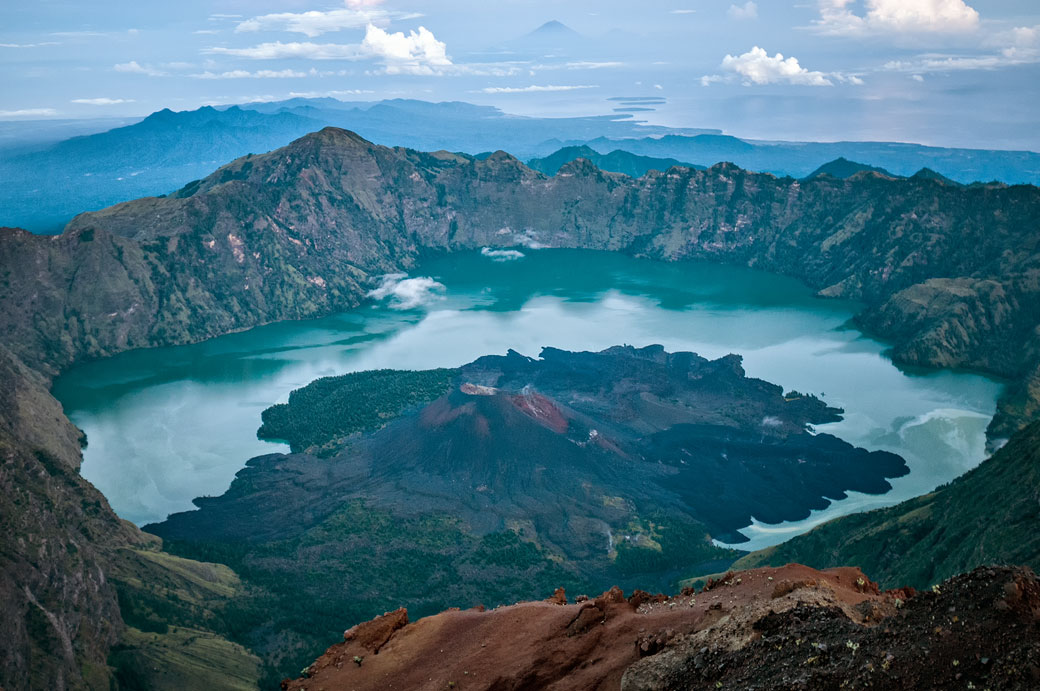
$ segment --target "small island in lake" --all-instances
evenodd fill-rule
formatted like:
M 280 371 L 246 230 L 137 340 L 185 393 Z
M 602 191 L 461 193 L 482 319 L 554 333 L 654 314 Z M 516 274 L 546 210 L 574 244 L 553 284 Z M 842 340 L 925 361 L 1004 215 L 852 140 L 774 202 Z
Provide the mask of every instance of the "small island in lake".
M 328 601 L 338 617 L 362 620 L 403 603 L 416 615 L 450 606 L 493 605 L 530 597 L 561 585 L 592 591 L 615 584 L 666 588 L 690 573 L 730 564 L 741 553 L 714 545 L 712 538 L 735 543 L 753 518 L 770 523 L 801 519 L 852 491 L 881 494 L 891 488 L 887 480 L 909 472 L 897 454 L 859 449 L 833 436 L 812 431 L 810 426 L 840 420 L 842 412 L 818 399 L 746 375 L 737 354 L 709 360 L 688 352 L 667 353 L 662 347 L 616 346 L 600 352 L 572 352 L 546 347 L 536 359 L 511 351 L 506 356 L 486 356 L 460 368 L 419 371 L 378 370 L 318 379 L 264 412 L 260 436 L 288 441 L 293 453 L 254 457 L 222 497 L 196 499 L 197 509 L 147 527 L 179 555 L 228 563 L 258 590 L 253 606 L 286 612 L 302 597 Z M 302 635 L 313 622 L 312 614 L 299 616 Z

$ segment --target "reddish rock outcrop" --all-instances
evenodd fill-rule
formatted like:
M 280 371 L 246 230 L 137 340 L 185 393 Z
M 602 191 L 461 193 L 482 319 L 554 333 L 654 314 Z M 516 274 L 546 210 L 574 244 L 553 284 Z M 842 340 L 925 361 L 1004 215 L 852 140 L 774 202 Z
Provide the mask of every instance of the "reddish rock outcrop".
M 367 631 L 388 631 L 388 614 L 354 628 L 355 636 L 332 647 L 309 668 L 309 677 L 285 683 L 286 690 L 344 690 L 406 689 L 414 691 L 451 689 L 509 691 L 543 689 L 583 691 L 595 689 L 619 689 L 624 671 L 640 659 L 664 650 L 673 640 L 707 630 L 719 632 L 720 639 L 742 644 L 756 636 L 752 623 L 772 611 L 785 611 L 805 603 L 838 608 L 857 621 L 863 620 L 856 607 L 867 600 L 889 611 L 896 611 L 888 596 L 860 590 L 856 582 L 866 579 L 858 569 L 834 569 L 822 572 L 796 565 L 775 569 L 765 569 L 733 575 L 708 592 L 698 594 L 689 590 L 675 597 L 654 596 L 638 591 L 626 599 L 622 591 L 616 587 L 595 598 L 572 604 L 560 604 L 563 593 L 547 602 L 531 602 L 484 611 L 448 611 L 396 628 L 378 648 L 378 655 L 365 645 Z M 776 581 L 816 581 L 817 586 L 800 589 L 776 599 L 772 597 Z M 355 655 L 364 659 L 361 665 L 354 664 Z
M 448 611 L 399 627 L 400 613 L 392 613 L 357 627 L 355 637 L 329 649 L 309 670 L 310 677 L 283 683 L 291 690 L 360 691 L 380 689 L 494 691 L 685 691 L 695 689 L 984 688 L 1022 690 L 1040 688 L 1040 584 L 1032 571 L 1022 568 L 980 568 L 918 595 L 908 590 L 882 592 L 857 569 L 842 568 L 819 571 L 799 565 L 730 573 L 712 581 L 712 588 L 665 598 L 637 591 L 627 600 L 617 587 L 594 599 L 580 598 L 576 604 L 561 604 L 561 591 L 548 601 L 524 603 L 487 611 Z M 391 631 L 378 653 L 355 663 L 365 652 L 361 631 Z

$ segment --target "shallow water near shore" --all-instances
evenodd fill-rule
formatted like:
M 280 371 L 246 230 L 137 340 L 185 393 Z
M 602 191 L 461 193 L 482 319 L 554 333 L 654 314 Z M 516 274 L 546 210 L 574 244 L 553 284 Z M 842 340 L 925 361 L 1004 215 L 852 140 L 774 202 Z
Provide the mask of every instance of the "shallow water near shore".
M 222 494 L 249 457 L 288 450 L 285 445 L 256 439 L 261 411 L 317 377 L 375 368 L 414 369 L 460 365 L 486 354 L 501 354 L 510 348 L 535 357 L 544 345 L 573 350 L 599 350 L 619 343 L 640 346 L 658 343 L 670 351 L 691 350 L 710 358 L 738 352 L 749 375 L 820 397 L 846 410 L 845 420 L 817 428 L 865 448 L 890 450 L 905 457 L 912 473 L 892 481 L 893 490 L 882 496 L 853 495 L 802 521 L 775 526 L 756 523 L 743 531 L 751 540 L 738 546 L 746 550 L 777 543 L 835 515 L 892 503 L 926 492 L 977 465 L 984 458 L 985 430 L 1002 385 L 979 375 L 944 371 L 910 375 L 899 370 L 882 354 L 886 346 L 847 326 L 858 306 L 850 302 L 815 299 L 809 289 L 793 280 L 747 269 L 699 263 L 662 263 L 597 252 L 570 250 L 524 250 L 523 255 L 466 253 L 428 260 L 407 276 L 388 277 L 362 308 L 322 319 L 274 324 L 188 346 L 134 351 L 72 369 L 56 381 L 54 391 L 72 420 L 89 435 L 82 473 L 100 489 L 120 516 L 139 524 L 162 520 L 170 512 L 191 510 L 194 497 Z

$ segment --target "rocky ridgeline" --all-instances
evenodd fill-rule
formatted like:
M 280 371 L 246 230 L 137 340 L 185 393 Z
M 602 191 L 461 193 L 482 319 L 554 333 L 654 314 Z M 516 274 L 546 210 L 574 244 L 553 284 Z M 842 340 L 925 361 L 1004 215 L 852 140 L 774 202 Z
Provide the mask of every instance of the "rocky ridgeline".
M 282 681 L 283 690 L 359 691 L 398 688 L 419 691 L 521 689 L 655 691 L 683 691 L 717 689 L 965 688 L 1024 691 L 1040 685 L 1040 583 L 1029 569 L 981 568 L 920 593 L 907 589 L 883 592 L 857 569 L 816 570 L 792 565 L 727 574 L 672 597 L 637 591 L 627 598 L 617 587 L 594 598 L 580 596 L 570 605 L 562 589 L 546 602 L 529 602 L 488 610 L 448 611 L 410 623 L 405 609 L 392 612 L 352 628 L 297 678 Z

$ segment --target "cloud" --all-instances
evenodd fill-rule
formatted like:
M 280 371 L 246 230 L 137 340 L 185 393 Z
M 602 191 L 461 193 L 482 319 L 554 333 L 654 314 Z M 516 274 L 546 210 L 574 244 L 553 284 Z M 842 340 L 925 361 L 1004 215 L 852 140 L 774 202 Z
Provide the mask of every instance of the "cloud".
M 617 61 L 578 61 L 574 62 L 568 62 L 563 66 L 567 69 L 600 69 L 624 67 L 625 63 Z
M 370 24 L 367 28 L 361 47 L 371 55 L 384 61 L 387 73 L 429 74 L 436 68 L 451 66 L 453 62 L 447 57 L 445 44 L 435 38 L 432 32 L 421 26 L 417 31 L 410 31 L 407 36 L 402 32 L 391 33 Z
M 495 262 L 502 262 L 519 260 L 525 257 L 524 253 L 517 250 L 505 249 L 493 249 L 489 247 L 482 247 L 481 252 L 482 256 L 486 257 Z
M 151 76 L 166 76 L 166 72 L 155 68 L 148 64 L 142 65 L 135 61 L 117 64 L 113 66 L 114 70 L 121 73 L 140 74 Z
M 57 115 L 57 111 L 51 108 L 27 108 L 29 109 L 7 110 L 0 110 L 0 117 L 5 118 L 10 117 L 14 118 L 21 117 L 43 117 Z
M 905 33 L 952 33 L 973 31 L 979 26 L 979 13 L 962 0 L 865 0 L 866 11 L 864 15 L 856 14 L 851 7 L 855 0 L 819 0 L 820 19 L 814 22 L 815 28 L 823 33 L 833 35 L 861 35 L 871 33 L 898 32 Z
M 289 92 L 288 97 L 291 98 L 328 98 L 326 97 L 339 98 L 345 96 L 354 96 L 370 94 L 374 94 L 375 90 L 361 89 L 351 89 L 349 90 L 309 91 L 307 92 Z M 271 99 L 274 100 L 283 100 L 281 99 Z
M 743 5 L 731 5 L 728 10 L 728 15 L 731 19 L 742 20 L 754 20 L 758 18 L 758 8 L 755 2 L 750 0 Z
M 670 11 L 671 14 L 683 15 L 686 14 L 694 14 L 697 10 L 689 9 L 675 9 Z
M 5 43 L 0 43 L 0 48 L 33 48 L 60 45 L 60 42 L 49 41 L 47 42 L 29 43 L 25 44 Z
M 487 87 L 479 90 L 478 93 L 495 94 L 529 93 L 538 92 L 561 92 L 577 90 L 598 88 L 598 85 L 531 85 L 523 87 Z
M 1002 46 L 1001 55 L 1010 60 L 1016 60 L 1032 62 L 1040 58 L 1040 24 L 1030 27 L 1017 27 L 1008 32 L 996 36 L 995 41 Z
M 100 106 L 114 105 L 134 102 L 134 99 L 98 97 L 99 98 L 86 98 L 72 99 L 70 103 Z
M 383 276 L 381 285 L 367 294 L 367 296 L 380 301 L 390 297 L 390 305 L 392 309 L 404 310 L 413 309 L 443 298 L 443 292 L 447 289 L 444 285 L 429 277 L 406 278 L 406 274 L 398 273 Z
M 740 56 L 726 55 L 720 65 L 723 70 L 740 76 L 745 85 L 785 84 L 815 86 L 832 86 L 833 82 L 829 77 L 835 76 L 816 71 L 811 71 L 801 66 L 795 57 L 784 58 L 780 52 L 771 57 L 763 48 L 756 46 Z M 725 80 L 717 75 L 702 77 L 702 85 Z
M 293 42 L 285 43 L 278 41 L 263 43 L 255 46 L 243 48 L 236 48 L 214 47 L 203 51 L 210 54 L 220 54 L 259 60 L 284 59 L 288 58 L 318 60 L 341 59 L 354 60 L 364 57 L 358 44 L 320 44 L 309 42 Z
M 351 60 L 374 59 L 383 63 L 386 74 L 435 74 L 453 66 L 444 43 L 436 39 L 433 33 L 421 26 L 417 31 L 390 33 L 369 23 L 363 41 L 359 44 L 346 44 L 299 42 L 269 42 L 246 48 L 213 47 L 204 51 L 211 54 L 221 54 L 260 60 L 283 59 L 334 60 Z
M 75 38 L 84 37 L 104 37 L 114 35 L 110 32 L 110 33 L 87 30 L 81 31 L 64 31 L 52 32 L 48 35 L 59 37 Z
M 1040 24 L 1032 27 L 1017 27 L 1007 32 L 995 34 L 989 42 L 994 47 L 999 48 L 999 52 L 977 55 L 923 54 L 909 60 L 890 61 L 884 65 L 884 70 L 917 73 L 987 70 L 993 70 L 1018 65 L 1040 63 Z
M 198 79 L 212 80 L 221 79 L 234 79 L 251 78 L 255 79 L 276 78 L 300 78 L 308 76 L 311 73 L 287 69 L 275 71 L 273 70 L 260 70 L 253 72 L 246 70 L 235 70 L 216 73 L 208 71 L 202 73 L 187 75 L 193 78 Z
M 327 33 L 347 29 L 365 27 L 370 24 L 385 24 L 392 19 L 413 19 L 423 15 L 416 13 L 390 12 L 373 8 L 380 3 L 374 2 L 355 2 L 345 2 L 346 8 L 323 11 L 310 11 L 299 13 L 276 13 L 263 15 L 240 22 L 236 27 L 235 32 L 248 32 L 266 30 L 280 30 L 303 34 L 311 38 Z

